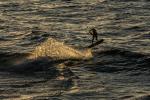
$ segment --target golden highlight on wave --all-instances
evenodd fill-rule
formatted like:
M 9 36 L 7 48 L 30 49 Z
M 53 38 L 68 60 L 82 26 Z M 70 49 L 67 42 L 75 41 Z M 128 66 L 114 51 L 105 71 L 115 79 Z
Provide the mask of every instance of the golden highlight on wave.
M 29 57 L 30 59 L 34 59 L 42 57 L 49 57 L 53 59 L 87 59 L 92 58 L 92 54 L 91 49 L 87 49 L 80 51 L 82 50 L 77 50 L 73 48 L 70 46 L 65 45 L 63 42 L 58 42 L 57 40 L 50 38 L 49 39 L 42 43 L 40 44 L 42 45 L 37 46 L 34 51 L 33 51 Z

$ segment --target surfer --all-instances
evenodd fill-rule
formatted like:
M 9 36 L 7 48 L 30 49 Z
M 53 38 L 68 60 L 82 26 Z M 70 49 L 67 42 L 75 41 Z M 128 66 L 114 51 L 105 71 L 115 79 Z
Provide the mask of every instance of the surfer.
M 92 35 L 92 45 L 95 39 L 98 41 L 98 36 L 97 32 L 95 28 L 93 28 L 89 30 L 89 34 Z

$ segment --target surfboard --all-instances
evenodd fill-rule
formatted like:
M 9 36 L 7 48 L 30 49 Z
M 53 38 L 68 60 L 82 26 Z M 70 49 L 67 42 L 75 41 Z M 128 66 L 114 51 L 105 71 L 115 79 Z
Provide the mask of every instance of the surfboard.
M 86 47 L 89 48 L 95 47 L 95 46 L 100 44 L 103 43 L 104 39 L 102 39 Z

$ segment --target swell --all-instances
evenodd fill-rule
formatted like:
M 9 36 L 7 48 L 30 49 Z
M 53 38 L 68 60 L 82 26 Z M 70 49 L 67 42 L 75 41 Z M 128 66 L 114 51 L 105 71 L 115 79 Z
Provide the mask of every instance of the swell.
M 97 61 L 98 62 L 92 61 L 94 62 L 89 64 L 87 63 L 83 66 L 86 66 L 84 67 L 91 71 L 101 72 L 108 73 L 118 73 L 129 72 L 139 74 L 150 74 L 150 68 L 149 70 L 150 60 L 150 55 L 146 54 L 144 54 L 133 52 L 127 50 L 115 48 L 111 49 L 102 51 L 98 52 L 100 51 L 94 53 L 95 58 Z
M 1 56 L 0 63 L 1 61 L 0 67 L 1 71 L 5 70 L 10 71 L 21 73 L 23 72 L 26 73 L 30 73 L 38 71 L 48 71 L 49 67 L 51 69 L 55 69 L 54 72 L 56 72 L 56 68 L 55 68 L 58 64 L 67 62 L 67 61 L 72 62 L 71 66 L 78 66 L 86 68 L 88 70 L 92 71 L 109 73 L 131 72 L 133 73 L 136 72 L 142 73 L 149 74 L 150 70 L 149 66 L 150 64 L 150 55 L 146 54 L 139 53 L 117 48 L 111 48 L 113 49 L 108 49 L 106 50 L 93 52 L 93 59 L 90 59 L 87 61 L 76 59 L 69 59 L 71 58 L 65 59 L 54 59 L 50 57 L 44 56 L 46 57 L 39 57 L 35 59 L 25 59 L 27 58 L 31 55 L 29 54 L 24 54 L 14 53 L 16 54 L 2 53 L 0 55 Z M 18 64 L 16 62 L 17 60 L 21 60 L 22 58 L 23 60 L 24 61 Z M 74 62 L 79 62 L 77 63 L 72 63 Z M 68 65 L 67 64 L 65 65 L 70 66 L 70 64 Z M 77 65 L 74 65 L 75 64 Z
M 28 55 L 29 57 L 29 53 L 16 53 L 4 52 L 0 52 L 0 57 L 1 55 L 0 60 L 0 65 L 1 67 L 4 66 L 2 67 L 7 66 L 12 66 L 13 65 L 18 61 L 24 60 Z
M 62 68 L 64 72 L 63 72 L 65 76 L 72 76 L 68 73 L 72 73 L 71 70 L 64 65 L 59 67 L 59 64 L 62 64 L 67 61 L 70 60 L 73 62 L 75 60 L 79 60 L 87 58 L 90 58 L 92 54 L 91 55 L 91 51 L 81 51 L 74 49 L 73 48 L 55 40 L 51 38 L 48 39 L 48 40 L 42 43 L 38 46 L 30 53 L 9 53 L 11 52 L 2 53 L 1 51 L 0 56 L 1 56 L 0 61 L 0 69 L 1 71 L 10 72 L 18 74 L 29 75 L 39 75 L 37 74 L 42 73 L 42 76 L 45 75 L 52 78 L 58 76 L 61 72 L 62 74 Z M 86 56 L 86 53 L 90 53 L 88 54 Z M 46 73 L 48 74 L 43 74 Z

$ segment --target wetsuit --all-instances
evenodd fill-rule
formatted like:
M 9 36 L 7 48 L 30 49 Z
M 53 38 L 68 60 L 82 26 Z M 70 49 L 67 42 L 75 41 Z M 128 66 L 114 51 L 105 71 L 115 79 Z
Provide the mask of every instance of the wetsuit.
M 95 39 L 98 40 L 98 35 L 96 29 L 93 28 L 89 30 L 89 34 L 92 35 L 92 45 Z

